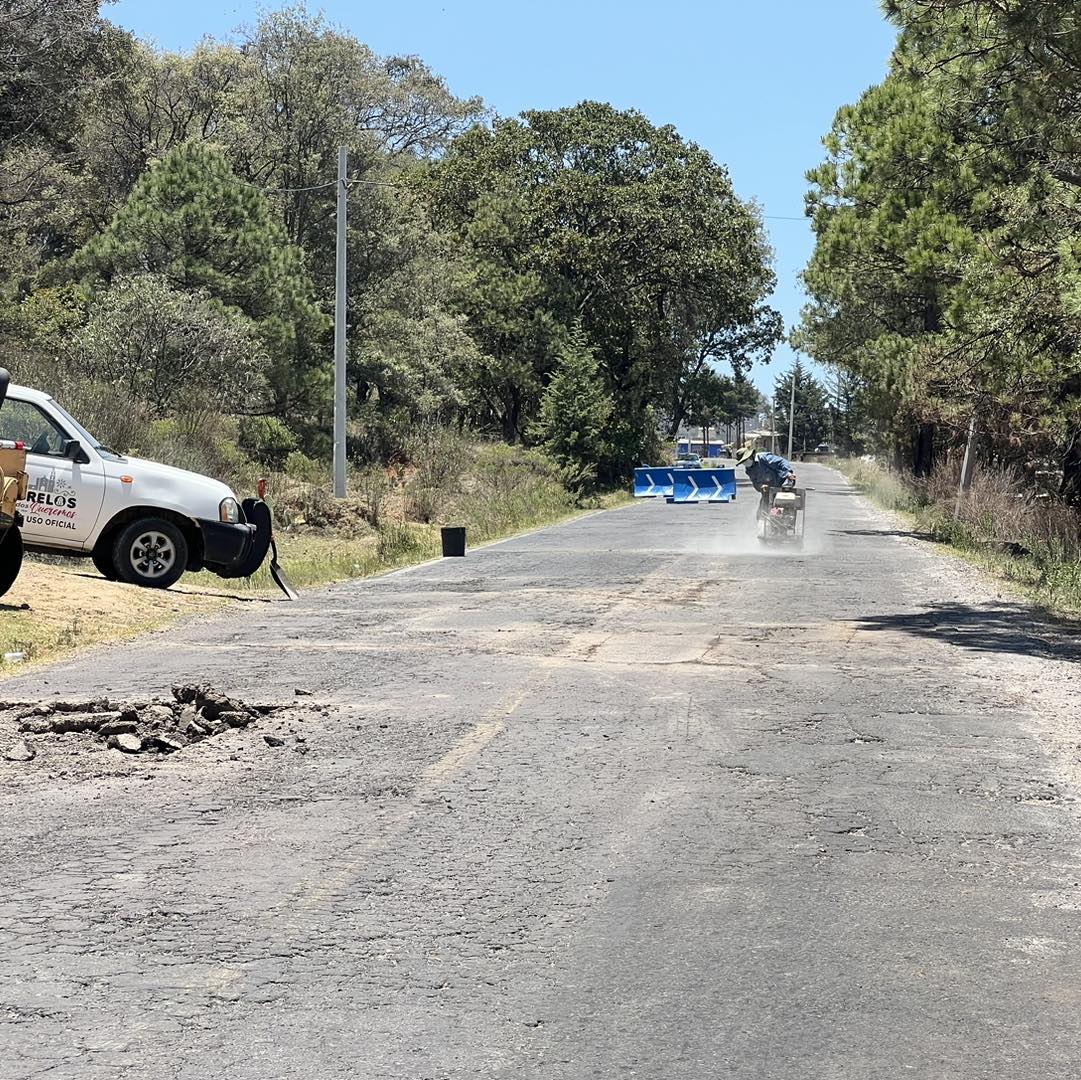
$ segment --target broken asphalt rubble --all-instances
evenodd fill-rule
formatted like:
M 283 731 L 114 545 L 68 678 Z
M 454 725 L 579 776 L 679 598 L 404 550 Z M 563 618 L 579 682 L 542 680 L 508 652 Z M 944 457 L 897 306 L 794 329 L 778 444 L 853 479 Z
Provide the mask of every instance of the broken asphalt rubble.
M 261 717 L 277 711 L 278 706 L 254 706 L 232 699 L 210 686 L 199 684 L 179 684 L 172 687 L 172 701 L 155 701 L 139 705 L 117 703 L 105 698 L 80 702 L 62 702 L 19 706 L 15 702 L 1 708 L 24 711 L 16 720 L 19 732 L 29 736 L 70 733 L 88 733 L 111 748 L 127 754 L 153 753 L 169 754 L 230 729 L 249 727 Z M 31 742 L 24 740 L 3 754 L 8 761 L 25 762 L 33 759 L 35 751 Z M 268 745 L 277 746 L 285 741 L 266 738 Z

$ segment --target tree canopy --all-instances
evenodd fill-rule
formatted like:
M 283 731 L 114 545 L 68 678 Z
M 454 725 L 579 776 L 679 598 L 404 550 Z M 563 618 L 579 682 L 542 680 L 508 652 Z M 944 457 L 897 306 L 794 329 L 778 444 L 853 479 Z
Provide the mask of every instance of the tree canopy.
M 551 401 L 567 401 L 569 371 L 586 372 L 580 408 L 592 416 L 610 406 L 602 439 L 589 442 L 590 468 L 604 481 L 621 478 L 663 431 L 672 432 L 703 402 L 703 388 L 724 384 L 723 412 L 737 409 L 750 365 L 769 356 L 781 333 L 780 318 L 765 302 L 775 282 L 758 208 L 736 196 L 725 168 L 669 126 L 655 126 L 638 113 L 595 102 L 492 121 L 480 99 L 459 97 L 417 57 L 380 56 L 354 37 L 300 6 L 266 14 L 229 41 L 207 38 L 187 53 L 161 52 L 109 23 L 96 0 L 0 0 L 0 345 L 19 376 L 57 391 L 103 381 L 149 415 L 194 408 L 193 388 L 225 414 L 263 417 L 279 440 L 319 459 L 329 452 L 337 158 L 340 145 L 349 151 L 347 331 L 350 452 L 358 462 L 401 460 L 424 427 L 443 423 L 511 441 L 542 441 L 569 460 L 586 450 L 555 450 Z
M 763 302 L 775 283 L 758 210 L 736 197 L 725 169 L 670 127 L 654 127 L 641 114 L 594 102 L 552 112 L 532 112 L 464 133 L 428 175 L 435 221 L 452 232 L 464 249 L 467 267 L 459 299 L 485 353 L 508 360 L 495 381 L 484 372 L 475 392 L 499 419 L 508 438 L 522 433 L 568 327 L 577 320 L 594 350 L 614 402 L 623 442 L 615 451 L 622 469 L 635 464 L 651 436 L 655 416 L 665 416 L 673 432 L 686 415 L 688 382 L 710 363 L 723 362 L 743 373 L 757 357 L 768 356 L 781 333 L 779 316 Z
M 885 6 L 900 32 L 889 75 L 854 104 L 841 109 L 825 142 L 828 159 L 810 173 L 808 204 L 818 243 L 804 276 L 812 299 L 796 339 L 815 359 L 839 366 L 859 378 L 864 404 L 884 440 L 922 471 L 931 466 L 934 452 L 958 443 L 974 415 L 987 457 L 1028 471 L 1055 457 L 1063 471 L 1062 494 L 1081 503 L 1081 320 L 1077 237 L 1081 204 L 1081 66 L 1076 13 L 1068 6 L 1014 0 L 893 0 Z

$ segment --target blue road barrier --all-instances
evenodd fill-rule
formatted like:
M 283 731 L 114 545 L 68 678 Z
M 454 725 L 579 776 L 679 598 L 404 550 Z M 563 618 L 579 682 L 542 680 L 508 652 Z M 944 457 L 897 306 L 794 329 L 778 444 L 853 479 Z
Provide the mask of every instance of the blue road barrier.
M 675 470 L 670 468 L 659 467 L 655 468 L 639 468 L 634 470 L 634 498 L 663 496 L 668 497 L 673 495 Z
M 680 470 L 674 472 L 675 480 L 672 494 L 667 501 L 679 504 L 688 503 L 726 503 L 736 499 L 736 477 L 735 470 L 731 468 L 710 468 L 712 469 Z

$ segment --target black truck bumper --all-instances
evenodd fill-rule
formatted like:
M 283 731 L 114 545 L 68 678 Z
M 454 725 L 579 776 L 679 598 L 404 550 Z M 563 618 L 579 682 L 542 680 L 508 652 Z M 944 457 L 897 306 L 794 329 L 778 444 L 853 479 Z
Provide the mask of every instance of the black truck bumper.
M 203 563 L 205 568 L 224 578 L 248 577 L 262 565 L 270 547 L 272 532 L 272 521 L 269 507 L 259 499 L 245 499 L 242 504 L 243 522 L 233 524 L 210 520 L 197 520 L 203 539 Z

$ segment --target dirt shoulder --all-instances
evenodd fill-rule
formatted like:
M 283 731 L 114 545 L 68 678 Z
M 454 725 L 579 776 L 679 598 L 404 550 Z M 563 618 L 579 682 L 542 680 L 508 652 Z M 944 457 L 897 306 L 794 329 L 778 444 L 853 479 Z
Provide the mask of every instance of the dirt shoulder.
M 126 640 L 185 618 L 211 614 L 230 604 L 258 602 L 259 598 L 249 592 L 242 596 L 223 590 L 209 590 L 200 584 L 186 585 L 182 582 L 167 591 L 150 590 L 103 579 L 88 562 L 78 561 L 56 565 L 28 559 L 13 589 L 0 600 L 0 655 L 23 654 L 0 661 L 0 680 L 25 672 L 28 666 L 62 658 L 90 645 Z

